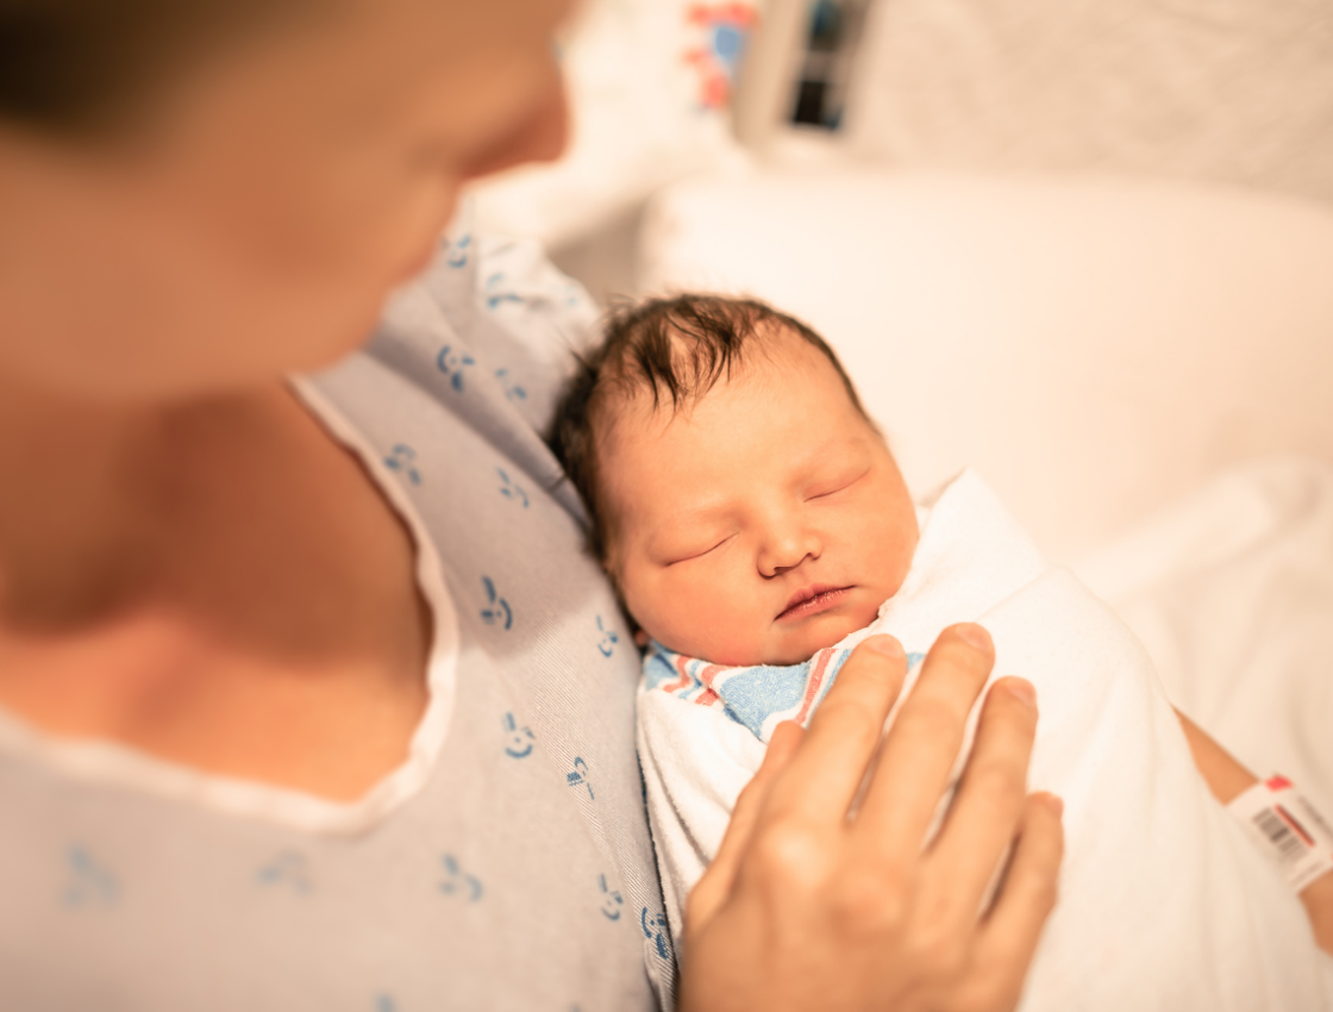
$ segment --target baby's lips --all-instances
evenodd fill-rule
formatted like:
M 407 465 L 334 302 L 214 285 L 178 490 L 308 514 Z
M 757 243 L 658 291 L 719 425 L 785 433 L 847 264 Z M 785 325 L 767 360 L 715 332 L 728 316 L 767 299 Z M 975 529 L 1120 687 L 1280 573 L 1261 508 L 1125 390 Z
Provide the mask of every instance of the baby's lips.
M 784 607 L 774 619 L 779 620 L 797 608 L 821 596 L 834 593 L 842 593 L 853 589 L 850 585 L 844 586 L 829 584 L 815 584 L 795 592 Z

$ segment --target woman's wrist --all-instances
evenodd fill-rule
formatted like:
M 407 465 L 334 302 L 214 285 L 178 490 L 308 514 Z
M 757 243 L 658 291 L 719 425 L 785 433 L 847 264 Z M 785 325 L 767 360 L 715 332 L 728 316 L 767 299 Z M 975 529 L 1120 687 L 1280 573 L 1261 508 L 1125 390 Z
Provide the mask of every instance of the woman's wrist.
M 1310 919 L 1316 942 L 1320 948 L 1328 954 L 1333 955 L 1333 871 L 1330 871 L 1310 883 L 1299 893 L 1299 897 Z
M 1229 804 L 1259 781 L 1258 777 L 1245 767 L 1192 722 L 1177 710 L 1177 714 L 1190 747 L 1195 763 L 1212 794 L 1224 805 Z M 1316 941 L 1322 950 L 1333 956 L 1333 871 L 1329 871 L 1304 886 L 1298 894 L 1310 920 Z

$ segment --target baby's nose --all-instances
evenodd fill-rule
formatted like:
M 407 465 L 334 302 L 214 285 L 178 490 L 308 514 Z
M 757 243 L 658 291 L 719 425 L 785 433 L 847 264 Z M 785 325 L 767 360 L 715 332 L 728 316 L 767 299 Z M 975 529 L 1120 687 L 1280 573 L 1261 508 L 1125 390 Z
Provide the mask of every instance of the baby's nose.
M 811 532 L 795 529 L 789 529 L 774 533 L 760 550 L 758 561 L 759 572 L 766 578 L 776 577 L 799 566 L 808 558 L 817 558 L 821 550 L 819 540 Z

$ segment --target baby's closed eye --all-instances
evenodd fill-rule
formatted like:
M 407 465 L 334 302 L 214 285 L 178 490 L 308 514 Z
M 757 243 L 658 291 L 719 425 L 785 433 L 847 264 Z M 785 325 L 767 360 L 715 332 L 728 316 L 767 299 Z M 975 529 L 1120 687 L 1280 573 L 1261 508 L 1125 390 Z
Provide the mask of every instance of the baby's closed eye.
M 849 489 L 856 484 L 869 473 L 870 467 L 858 467 L 851 470 L 842 470 L 831 476 L 827 476 L 807 487 L 805 497 L 807 501 L 817 499 L 826 498 Z
M 663 565 L 668 567 L 704 557 L 723 547 L 735 536 L 728 534 L 724 536 L 716 536 L 703 539 L 694 545 L 682 547 L 664 553 L 665 559 Z

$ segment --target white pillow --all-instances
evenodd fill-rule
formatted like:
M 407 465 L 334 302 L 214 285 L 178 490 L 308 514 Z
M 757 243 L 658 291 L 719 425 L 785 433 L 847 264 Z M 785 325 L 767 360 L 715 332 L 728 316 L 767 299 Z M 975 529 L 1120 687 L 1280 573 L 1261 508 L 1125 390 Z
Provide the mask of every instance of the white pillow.
M 643 229 L 641 288 L 654 290 L 706 287 L 757 295 L 808 321 L 838 349 L 873 415 L 882 422 L 912 488 L 929 489 L 969 464 L 978 468 L 1053 561 L 1068 561 L 1175 497 L 1191 491 L 1222 465 L 1265 452 L 1292 450 L 1333 463 L 1333 216 L 1317 205 L 1223 190 L 1138 184 L 916 176 L 847 170 L 691 181 L 674 186 L 653 203 Z
M 726 0 L 707 4 L 685 0 L 592 0 L 571 27 L 562 51 L 571 107 L 571 145 L 565 155 L 555 164 L 522 168 L 475 186 L 477 224 L 481 230 L 536 238 L 550 246 L 576 241 L 638 206 L 657 188 L 691 173 L 744 159 L 730 132 L 731 89 L 748 36 L 758 18 L 760 0 Z

